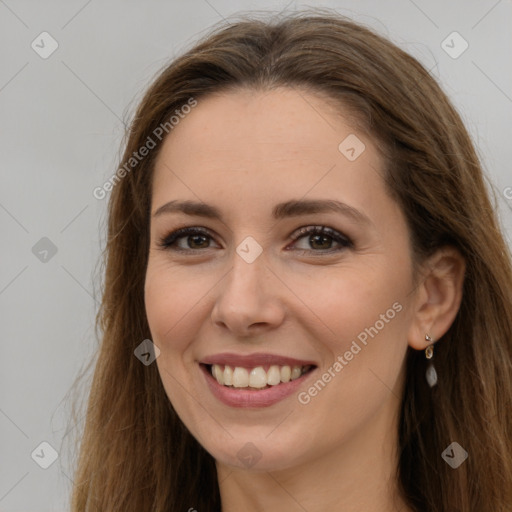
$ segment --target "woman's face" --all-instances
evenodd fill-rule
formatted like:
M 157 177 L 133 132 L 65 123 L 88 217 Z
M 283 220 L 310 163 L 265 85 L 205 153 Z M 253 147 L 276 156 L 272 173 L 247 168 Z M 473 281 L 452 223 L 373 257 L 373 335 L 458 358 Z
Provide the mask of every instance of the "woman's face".
M 394 432 L 402 388 L 403 364 L 413 317 L 413 287 L 409 240 L 404 215 L 384 189 L 382 162 L 372 139 L 354 129 L 323 100 L 311 94 L 286 88 L 268 92 L 238 91 L 199 100 L 197 106 L 175 126 L 163 145 L 154 170 L 151 217 L 151 242 L 145 289 L 146 310 L 153 341 L 161 351 L 156 363 L 166 392 L 178 415 L 196 439 L 222 464 L 263 470 L 284 469 L 351 448 L 372 446 L 370 438 L 381 444 Z M 179 228 L 196 228 L 173 239 L 169 235 Z M 315 226 L 326 228 L 323 234 L 308 231 Z M 210 373 L 214 363 L 221 384 Z M 187 209 L 177 206 L 187 200 Z

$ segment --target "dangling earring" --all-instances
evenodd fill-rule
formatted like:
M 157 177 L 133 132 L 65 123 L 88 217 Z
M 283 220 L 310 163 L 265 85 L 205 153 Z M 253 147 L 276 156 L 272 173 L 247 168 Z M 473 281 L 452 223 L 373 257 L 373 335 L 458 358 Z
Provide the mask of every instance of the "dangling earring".
M 426 379 L 430 387 L 434 387 L 437 383 L 437 373 L 433 364 L 431 360 L 427 366 L 426 375 Z M 424 339 L 431 344 L 425 349 L 425 355 L 426 359 L 430 360 L 433 358 L 434 348 L 434 344 L 432 338 L 427 334 Z

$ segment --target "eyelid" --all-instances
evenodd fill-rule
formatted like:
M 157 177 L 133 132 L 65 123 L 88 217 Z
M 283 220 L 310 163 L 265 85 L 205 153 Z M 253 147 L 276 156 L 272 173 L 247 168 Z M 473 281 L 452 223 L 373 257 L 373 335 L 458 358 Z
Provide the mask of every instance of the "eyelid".
M 316 251 L 312 249 L 307 250 L 303 249 L 291 249 L 300 253 L 316 253 L 320 255 L 340 252 L 348 248 L 353 248 L 354 244 L 351 238 L 338 230 L 325 225 L 307 225 L 296 229 L 288 238 L 289 241 L 296 242 L 302 238 L 318 234 L 326 235 L 341 246 L 341 248 L 328 249 Z M 187 253 L 199 253 L 212 248 L 208 247 L 203 249 L 188 249 L 178 248 L 174 245 L 176 241 L 187 236 L 200 235 L 204 236 L 211 240 L 215 241 L 215 235 L 208 228 L 196 226 L 185 226 L 187 227 L 178 228 L 163 237 L 157 242 L 159 247 L 164 250 L 172 250 L 176 252 Z
M 346 235 L 340 231 L 334 228 L 324 225 L 309 225 L 296 229 L 290 236 L 290 240 L 296 241 L 301 238 L 307 235 L 324 234 L 334 239 L 339 238 L 340 240 L 349 244 L 352 244 L 352 240 Z
M 164 250 L 171 249 L 172 245 L 175 241 L 185 237 L 195 235 L 193 234 L 206 236 L 213 240 L 215 239 L 215 235 L 207 228 L 196 226 L 186 226 L 181 228 L 177 228 L 161 238 L 157 242 L 158 246 Z M 197 252 L 200 250 L 194 249 L 185 249 L 175 248 L 174 250 L 177 252 Z

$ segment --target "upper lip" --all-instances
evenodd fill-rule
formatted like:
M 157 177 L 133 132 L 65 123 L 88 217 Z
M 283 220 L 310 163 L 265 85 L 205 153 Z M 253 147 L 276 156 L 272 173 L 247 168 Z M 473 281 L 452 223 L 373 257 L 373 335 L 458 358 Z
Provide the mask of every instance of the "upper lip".
M 293 366 L 299 366 L 316 365 L 313 361 L 305 360 L 301 360 L 285 356 L 267 353 L 256 353 L 247 355 L 243 355 L 232 353 L 220 353 L 211 356 L 207 356 L 200 361 L 201 363 L 210 365 L 213 364 L 224 365 L 253 368 L 254 367 L 266 365 L 277 365 L 282 366 L 286 365 Z

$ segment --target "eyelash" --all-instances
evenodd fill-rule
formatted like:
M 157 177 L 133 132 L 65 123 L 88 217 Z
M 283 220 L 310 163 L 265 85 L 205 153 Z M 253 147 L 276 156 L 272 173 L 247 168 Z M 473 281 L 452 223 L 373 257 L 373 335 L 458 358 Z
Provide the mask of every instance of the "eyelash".
M 342 246 L 338 249 L 314 250 L 309 250 L 297 249 L 301 254 L 311 252 L 323 254 L 330 254 L 343 251 L 348 248 L 353 248 L 354 245 L 350 238 L 331 228 L 324 226 L 306 226 L 298 229 L 290 238 L 295 242 L 308 235 L 324 235 L 338 243 Z M 209 238 L 213 238 L 211 234 L 205 229 L 197 227 L 185 227 L 174 231 L 159 240 L 158 244 L 161 249 L 166 250 L 170 250 L 187 254 L 209 249 L 210 247 L 203 249 L 183 249 L 175 246 L 175 242 L 182 238 L 193 235 L 201 235 Z

